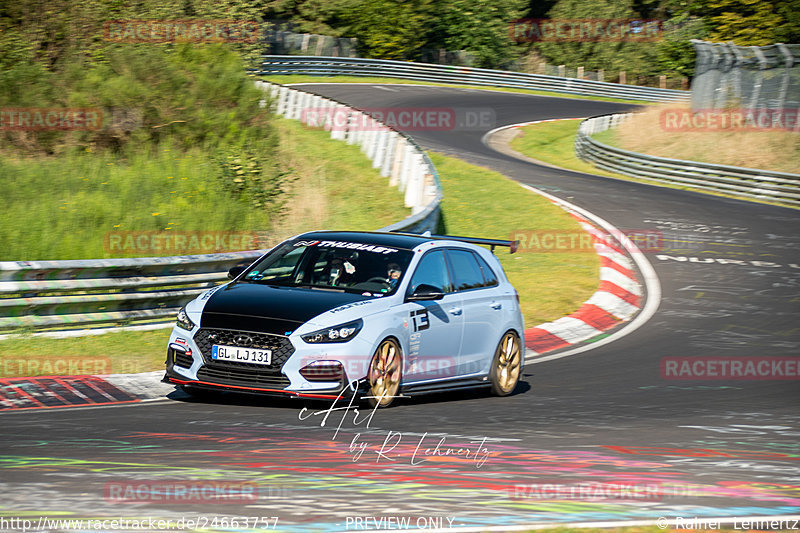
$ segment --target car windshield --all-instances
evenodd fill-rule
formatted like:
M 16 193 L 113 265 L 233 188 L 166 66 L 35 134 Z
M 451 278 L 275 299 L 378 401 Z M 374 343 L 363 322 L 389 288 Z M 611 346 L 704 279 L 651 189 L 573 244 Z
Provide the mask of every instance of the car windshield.
M 240 281 L 290 287 L 303 287 L 364 293 L 375 296 L 381 296 L 394 293 L 406 271 L 413 254 L 410 250 L 401 249 L 362 242 L 295 240 L 283 244 L 252 266 Z

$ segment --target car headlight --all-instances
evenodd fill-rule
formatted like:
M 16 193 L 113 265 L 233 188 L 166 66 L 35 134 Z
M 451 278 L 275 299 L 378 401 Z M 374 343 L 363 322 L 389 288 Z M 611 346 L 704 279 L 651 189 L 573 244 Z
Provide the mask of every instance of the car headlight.
M 190 319 L 184 306 L 179 312 L 176 318 L 176 325 L 181 328 L 190 331 L 196 326 Z
M 357 335 L 363 326 L 363 319 L 358 320 L 313 332 L 302 336 L 301 339 L 307 343 L 332 343 L 347 342 Z

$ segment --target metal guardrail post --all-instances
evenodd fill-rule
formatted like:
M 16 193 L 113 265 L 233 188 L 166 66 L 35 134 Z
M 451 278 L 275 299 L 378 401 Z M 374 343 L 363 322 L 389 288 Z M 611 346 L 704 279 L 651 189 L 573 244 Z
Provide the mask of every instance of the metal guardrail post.
M 381 176 L 390 178 L 394 159 L 395 147 L 400 137 L 400 135 L 392 131 L 387 131 L 386 136 L 387 140 L 382 164 L 380 170 Z
M 403 161 L 406 149 L 406 145 L 408 142 L 405 137 L 400 136 L 396 145 L 393 157 L 391 173 L 389 184 L 391 186 L 398 186 L 400 182 L 401 178 Z

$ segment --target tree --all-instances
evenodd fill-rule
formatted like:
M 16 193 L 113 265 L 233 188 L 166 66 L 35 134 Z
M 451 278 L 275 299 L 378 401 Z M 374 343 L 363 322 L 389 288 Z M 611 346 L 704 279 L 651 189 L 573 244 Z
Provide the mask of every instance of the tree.
M 339 16 L 342 10 L 349 4 L 349 0 L 271 0 L 266 2 L 264 14 L 266 22 L 278 25 L 282 29 L 286 22 L 291 31 L 305 33 L 313 33 L 340 37 L 342 30 Z
M 535 45 L 536 49 L 551 63 L 573 66 L 583 66 L 590 70 L 605 69 L 615 71 L 623 70 L 635 75 L 651 75 L 657 73 L 657 43 L 624 41 L 614 42 L 568 41 L 566 42 L 542 42 Z M 635 11 L 631 0 L 559 0 L 548 13 L 548 18 L 562 20 L 583 20 L 587 19 L 602 20 L 644 18 Z
M 800 42 L 800 0 L 711 0 L 704 11 L 711 25 L 711 40 L 719 42 L 732 42 L 737 45 L 752 46 L 762 46 L 781 42 Z
M 430 40 L 427 46 L 431 48 L 443 48 L 447 50 L 465 50 L 474 54 L 477 59 L 477 67 L 504 67 L 515 55 L 513 44 L 508 34 L 508 26 L 511 21 L 521 17 L 525 4 L 523 0 L 495 0 L 488 3 L 483 0 L 439 0 L 434 3 L 430 12 L 431 27 Z
M 360 53 L 366 57 L 386 59 L 414 59 L 419 49 L 425 45 L 424 37 L 426 33 L 427 13 L 429 0 L 411 0 L 404 2 L 398 2 L 394 0 L 354 0 L 340 11 L 339 16 L 344 26 L 342 33 L 344 36 L 357 38 Z

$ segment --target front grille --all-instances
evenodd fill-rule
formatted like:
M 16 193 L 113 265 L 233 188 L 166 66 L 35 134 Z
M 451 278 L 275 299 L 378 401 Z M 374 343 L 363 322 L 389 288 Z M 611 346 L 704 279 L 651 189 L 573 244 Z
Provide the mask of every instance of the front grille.
M 174 364 L 186 368 L 190 368 L 193 363 L 193 359 L 191 355 L 175 350 L 173 353 L 174 355 Z
M 246 387 L 252 387 L 278 389 L 283 389 L 289 386 L 290 380 L 284 375 L 279 372 L 257 372 L 247 368 L 238 369 L 226 368 L 215 368 L 208 366 L 203 366 L 197 372 L 198 380 L 225 385 L 232 385 Z
M 194 336 L 194 340 L 200 351 L 204 364 L 197 372 L 199 380 L 222 384 L 239 386 L 283 389 L 291 383 L 281 372 L 281 368 L 295 350 L 287 336 L 245 331 L 208 328 L 201 328 Z M 272 365 L 215 360 L 211 358 L 213 344 L 272 350 Z
M 263 370 L 268 369 L 279 370 L 294 351 L 294 347 L 286 336 L 234 330 L 202 328 L 194 335 L 194 340 L 200 351 L 205 364 L 220 368 L 232 368 L 236 369 L 249 368 L 256 370 Z M 263 365 L 255 363 L 247 363 L 215 360 L 211 358 L 213 344 L 264 349 L 272 350 L 272 365 Z M 244 343 L 237 337 L 248 336 L 253 342 Z

